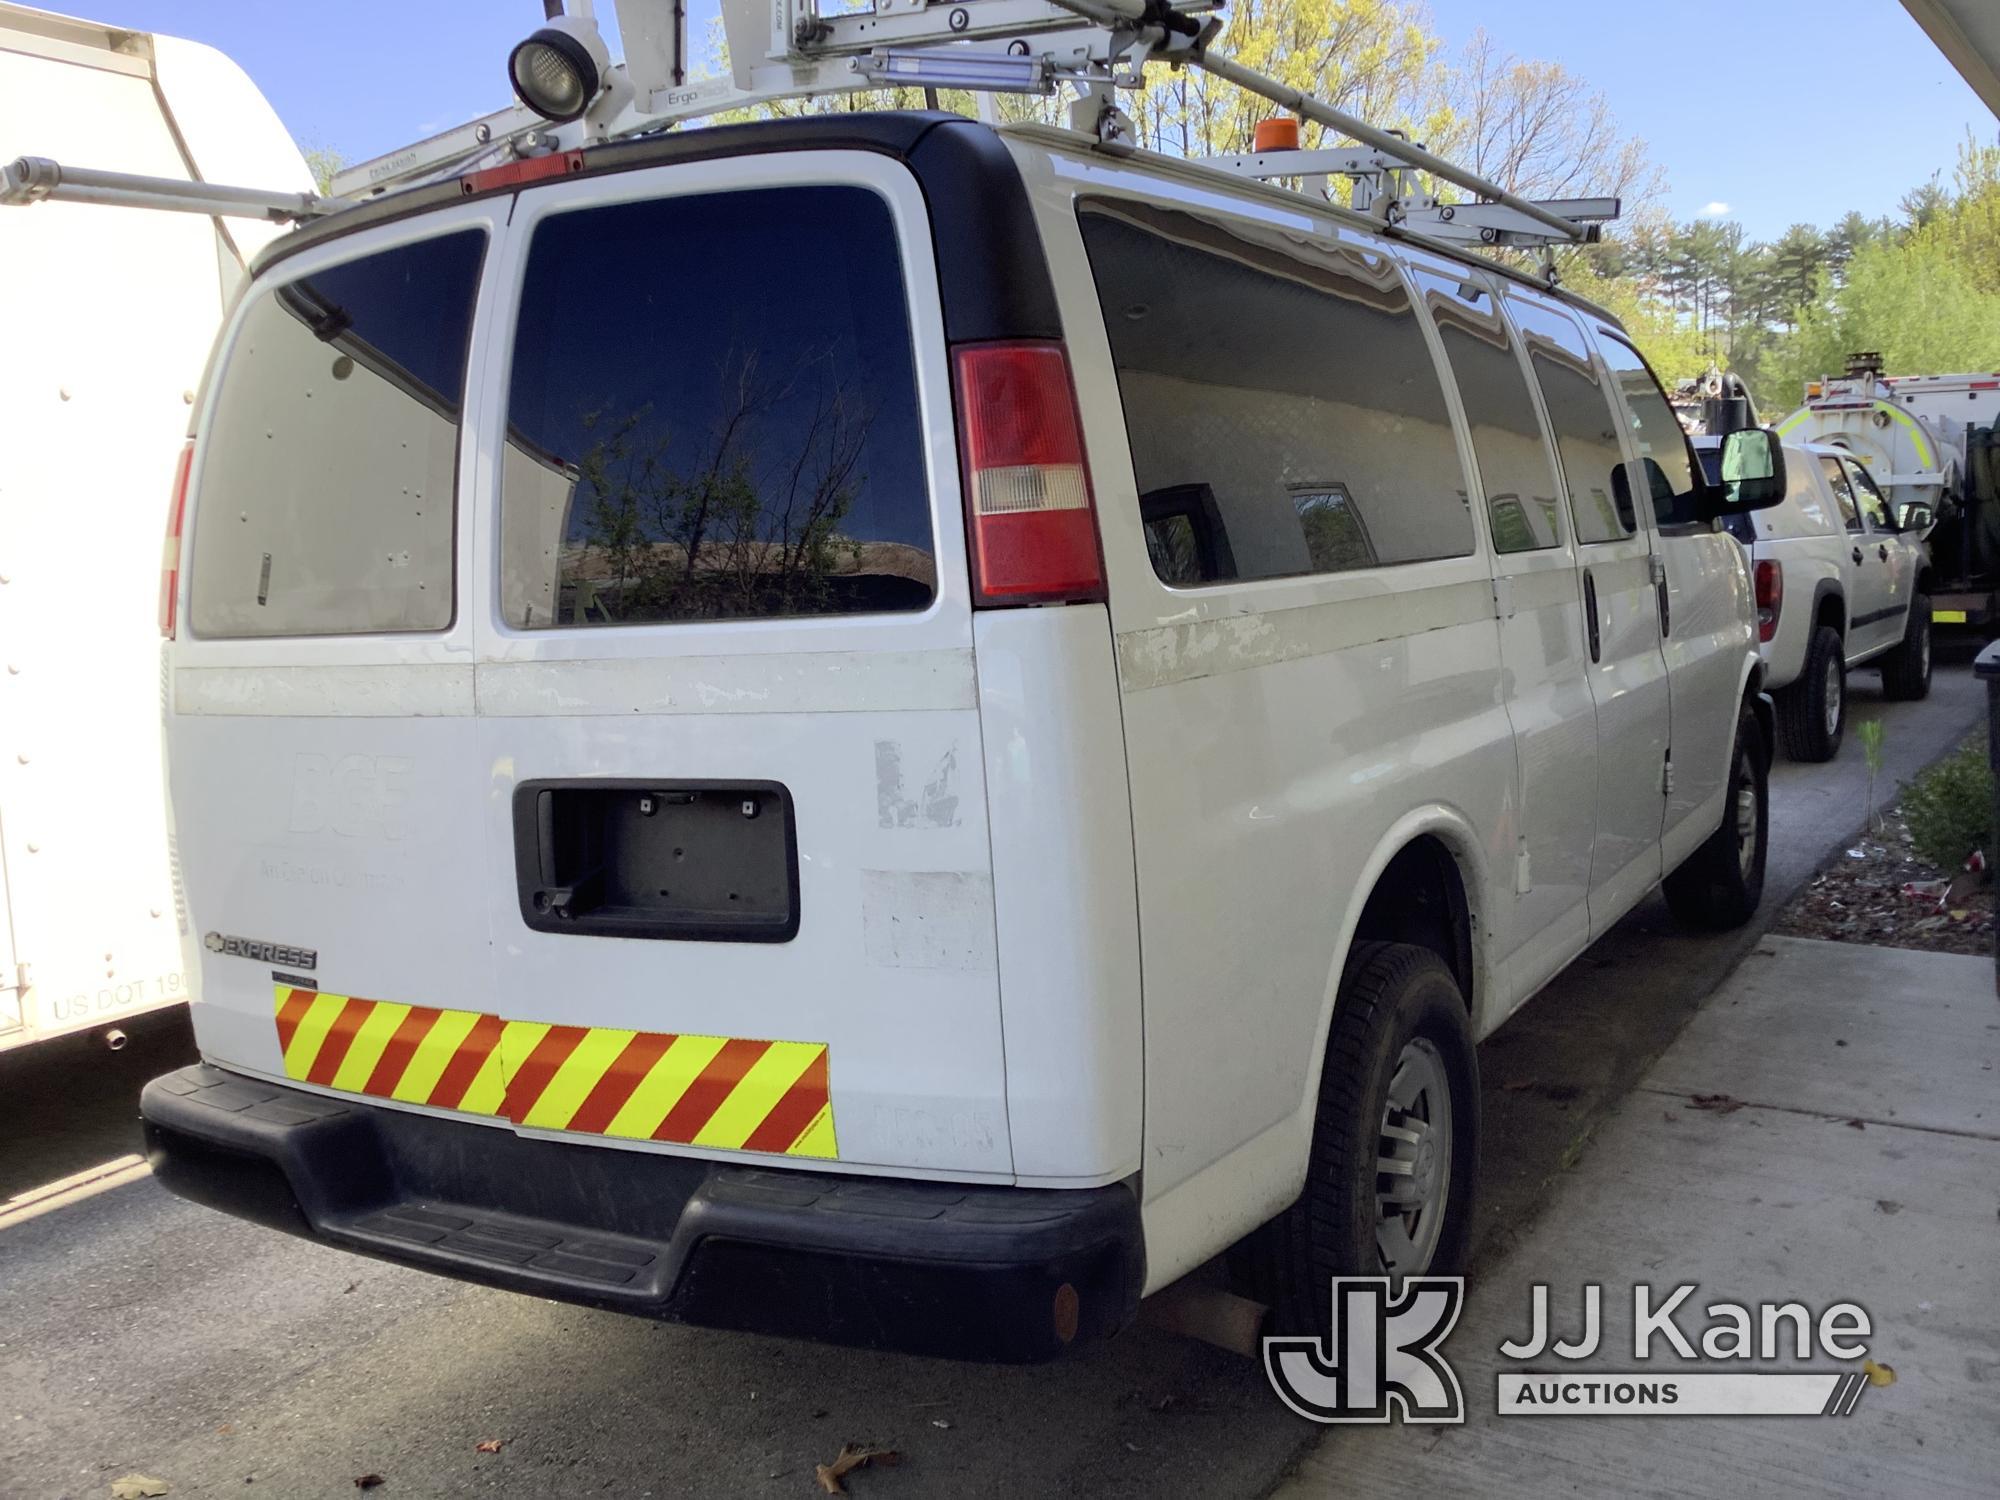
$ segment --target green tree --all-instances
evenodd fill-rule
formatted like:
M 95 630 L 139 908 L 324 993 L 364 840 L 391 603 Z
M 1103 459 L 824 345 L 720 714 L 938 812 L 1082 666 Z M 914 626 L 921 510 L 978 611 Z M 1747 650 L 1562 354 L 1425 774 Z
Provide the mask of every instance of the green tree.
M 313 145 L 302 148 L 302 155 L 319 192 L 323 194 L 331 194 L 333 177 L 347 165 L 344 155 L 337 149 L 322 145 Z
M 1816 227 L 1801 223 L 1792 225 L 1770 248 L 1770 271 L 1778 316 L 1789 326 L 1796 326 L 1798 309 L 1815 299 L 1819 286 L 1819 278 L 1827 259 L 1827 242 Z
M 1849 264 L 1845 284 L 1836 286 L 1829 271 L 1821 270 L 1817 296 L 1799 311 L 1796 328 L 1772 350 L 1765 381 L 1789 403 L 1806 381 L 1842 370 L 1847 355 L 1858 349 L 1880 350 L 1890 371 L 1920 373 L 2000 368 L 2000 291 L 1984 287 L 1975 269 L 1962 261 L 1945 235 L 1921 232 L 1900 243 L 1877 241 L 1857 252 Z

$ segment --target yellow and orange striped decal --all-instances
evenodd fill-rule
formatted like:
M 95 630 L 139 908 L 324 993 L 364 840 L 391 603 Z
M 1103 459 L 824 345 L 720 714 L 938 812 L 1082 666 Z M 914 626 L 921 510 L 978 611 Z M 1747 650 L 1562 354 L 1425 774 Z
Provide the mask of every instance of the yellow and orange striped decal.
M 277 1034 L 287 1077 L 322 1087 L 501 1118 L 523 1127 L 836 1160 L 826 1044 L 740 1039 L 503 1020 L 490 1014 L 424 1007 L 277 986 L 274 993 Z

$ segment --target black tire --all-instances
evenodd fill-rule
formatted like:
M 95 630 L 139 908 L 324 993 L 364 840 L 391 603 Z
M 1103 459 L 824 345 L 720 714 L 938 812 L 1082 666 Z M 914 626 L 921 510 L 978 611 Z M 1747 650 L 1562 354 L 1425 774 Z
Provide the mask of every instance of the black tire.
M 1747 923 L 1761 902 L 1768 845 L 1768 754 L 1757 717 L 1747 703 L 1740 711 L 1723 818 L 1719 827 L 1664 883 L 1665 897 L 1674 915 L 1688 925 L 1711 930 L 1728 930 Z M 1739 814 L 1746 809 L 1754 809 L 1754 826 L 1745 847 Z
M 1809 641 L 1800 677 L 1777 695 L 1777 721 L 1779 737 L 1787 757 L 1795 761 L 1818 763 L 1831 760 L 1838 752 L 1843 738 L 1846 714 L 1846 682 L 1843 638 L 1835 627 L 1823 624 L 1816 626 Z
M 1929 596 L 1920 593 L 1913 597 L 1907 619 L 1904 640 L 1882 662 L 1881 672 L 1885 697 L 1892 700 L 1913 701 L 1927 698 L 1931 685 L 1932 629 L 1932 610 Z
M 1231 1251 L 1230 1262 L 1238 1289 L 1270 1307 L 1270 1332 L 1328 1335 L 1332 1276 L 1450 1274 L 1462 1271 L 1470 1241 L 1478 1161 L 1479 1095 L 1476 1052 L 1465 1000 L 1445 963 L 1433 951 L 1407 943 L 1358 942 L 1346 966 L 1326 1049 L 1306 1182 L 1298 1202 Z M 1432 1238 L 1429 1254 L 1391 1268 L 1378 1244 L 1379 1190 L 1402 1179 L 1376 1171 L 1378 1154 L 1392 1145 L 1385 1137 L 1392 1084 L 1411 1049 L 1417 1049 L 1415 1069 L 1434 1075 L 1449 1106 L 1449 1143 L 1422 1158 L 1429 1173 L 1414 1159 L 1420 1144 L 1393 1144 L 1393 1151 L 1412 1153 L 1412 1182 L 1428 1175 L 1440 1206 L 1394 1217 L 1413 1241 Z M 1412 1118 L 1399 1112 L 1397 1130 Z

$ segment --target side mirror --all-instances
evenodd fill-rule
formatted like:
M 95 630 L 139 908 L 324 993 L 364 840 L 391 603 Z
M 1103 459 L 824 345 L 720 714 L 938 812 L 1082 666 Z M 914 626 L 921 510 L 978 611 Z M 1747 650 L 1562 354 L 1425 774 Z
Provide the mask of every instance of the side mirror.
M 1918 501 L 1909 503 L 1902 507 L 1898 528 L 1905 532 L 1920 533 L 1926 532 L 1935 524 L 1936 514 L 1930 503 Z
M 1779 503 L 1788 491 L 1784 453 L 1776 433 L 1764 428 L 1747 428 L 1725 435 L 1721 455 L 1721 483 L 1705 493 L 1702 520 L 1712 520 L 1722 516 L 1769 508 Z

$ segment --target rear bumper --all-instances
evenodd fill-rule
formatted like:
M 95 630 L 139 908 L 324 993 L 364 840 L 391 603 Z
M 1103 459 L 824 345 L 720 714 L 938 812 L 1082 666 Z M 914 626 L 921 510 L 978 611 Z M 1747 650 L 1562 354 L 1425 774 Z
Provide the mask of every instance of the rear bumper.
M 1931 597 L 1934 628 L 1984 630 L 1996 619 L 1995 594 L 1991 592 L 1967 591 L 1936 594 Z
M 1073 1342 L 1107 1336 L 1131 1321 L 1145 1277 L 1137 1197 L 1126 1185 L 1074 1190 L 1019 1189 L 739 1167 L 614 1148 L 524 1138 L 505 1129 L 339 1100 L 197 1064 L 151 1081 L 140 1101 L 148 1156 L 158 1180 L 182 1197 L 256 1222 L 367 1255 L 492 1286 L 673 1321 L 957 1358 L 1023 1362 L 1055 1357 Z

